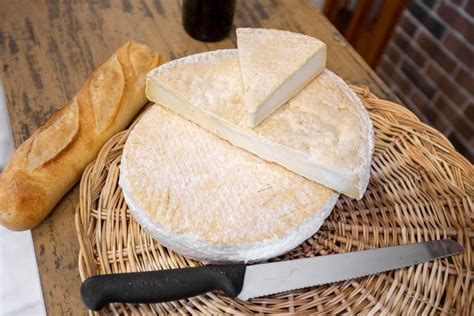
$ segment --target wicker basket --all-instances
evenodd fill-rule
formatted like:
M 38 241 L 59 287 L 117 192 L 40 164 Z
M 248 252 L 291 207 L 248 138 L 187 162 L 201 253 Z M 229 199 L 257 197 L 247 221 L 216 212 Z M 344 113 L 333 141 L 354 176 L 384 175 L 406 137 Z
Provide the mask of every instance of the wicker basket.
M 352 86 L 368 109 L 376 131 L 376 144 L 369 187 L 363 199 L 358 202 L 342 195 L 333 212 L 318 232 L 299 247 L 279 258 L 285 260 L 445 238 L 457 239 L 466 250 L 463 255 L 369 277 L 260 298 L 245 302 L 232 299 L 220 293 L 210 293 L 189 299 L 159 304 L 111 304 L 102 312 L 124 314 L 177 313 L 181 314 L 296 313 L 379 313 L 415 315 L 424 314 L 458 314 L 469 315 L 473 313 L 473 255 L 474 227 L 473 184 L 474 175 L 473 166 L 456 152 L 446 138 L 435 130 L 421 123 L 410 111 L 399 105 L 379 99 L 366 89 Z M 118 184 L 120 157 L 129 131 L 122 131 L 109 140 L 95 161 L 88 166 L 83 175 L 80 186 L 80 205 L 76 214 L 76 228 L 80 244 L 79 267 L 81 279 L 100 274 L 167 269 L 201 265 L 163 247 L 149 236 L 131 217 Z

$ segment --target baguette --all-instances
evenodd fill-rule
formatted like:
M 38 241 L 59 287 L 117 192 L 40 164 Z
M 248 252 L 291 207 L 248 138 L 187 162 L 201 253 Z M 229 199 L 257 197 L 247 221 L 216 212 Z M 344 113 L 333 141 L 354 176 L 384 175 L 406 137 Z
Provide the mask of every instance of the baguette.
M 149 47 L 133 42 L 128 42 L 100 66 L 96 69 L 71 101 L 65 105 L 16 150 L 0 177 L 0 224 L 11 230 L 24 230 L 33 228 L 41 222 L 61 199 L 79 180 L 84 169 L 96 156 L 103 145 L 111 136 L 125 128 L 137 113 L 147 102 L 145 94 L 145 79 L 147 72 L 156 67 L 160 61 L 160 56 L 152 52 Z

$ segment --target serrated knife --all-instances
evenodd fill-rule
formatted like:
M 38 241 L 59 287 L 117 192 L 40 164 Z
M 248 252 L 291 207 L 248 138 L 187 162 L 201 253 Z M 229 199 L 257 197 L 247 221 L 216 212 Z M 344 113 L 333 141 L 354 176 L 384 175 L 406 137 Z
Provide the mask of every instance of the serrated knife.
M 126 273 L 94 276 L 85 280 L 81 287 L 81 296 L 86 306 L 93 310 L 99 310 L 107 304 L 115 302 L 128 303 L 155 303 L 176 300 L 191 297 L 211 291 L 219 290 L 231 297 L 236 297 L 242 300 L 319 285 L 357 278 L 418 264 L 445 257 L 464 253 L 461 245 L 455 241 L 447 239 L 346 253 L 285 261 L 250 265 L 241 264 L 197 267 L 146 272 Z

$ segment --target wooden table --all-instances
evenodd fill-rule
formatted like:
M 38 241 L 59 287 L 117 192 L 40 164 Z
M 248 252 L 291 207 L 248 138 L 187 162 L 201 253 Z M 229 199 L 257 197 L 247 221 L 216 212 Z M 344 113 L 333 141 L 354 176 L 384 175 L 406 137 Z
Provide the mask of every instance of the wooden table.
M 190 38 L 182 29 L 179 2 L 175 0 L 124 0 L 64 1 L 24 0 L 20 1 L 4 1 L 0 10 L 0 65 L 2 82 L 16 146 L 20 145 L 56 110 L 76 93 L 91 72 L 126 41 L 132 39 L 146 44 L 162 54 L 168 60 L 203 51 L 236 46 L 235 33 L 229 39 L 216 43 L 203 43 Z M 299 0 L 283 1 L 268 0 L 259 1 L 239 0 L 234 21 L 235 26 L 247 26 L 284 29 L 307 34 L 321 39 L 328 44 L 328 68 L 354 84 L 367 86 L 378 96 L 385 99 L 396 100 L 395 96 L 320 12 L 308 1 Z M 78 199 L 78 187 L 69 192 L 45 221 L 32 231 L 37 260 L 47 313 L 53 315 L 86 313 L 79 296 L 80 279 L 77 268 L 78 251 L 79 247 L 74 226 L 74 214 Z

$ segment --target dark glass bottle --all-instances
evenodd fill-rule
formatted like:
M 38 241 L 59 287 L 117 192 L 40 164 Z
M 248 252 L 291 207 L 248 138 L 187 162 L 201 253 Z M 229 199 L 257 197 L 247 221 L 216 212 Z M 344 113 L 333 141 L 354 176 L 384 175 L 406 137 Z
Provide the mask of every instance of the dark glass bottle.
M 187 33 L 194 38 L 202 41 L 213 42 L 224 39 L 231 31 L 236 0 L 183 0 L 182 15 L 183 25 Z

